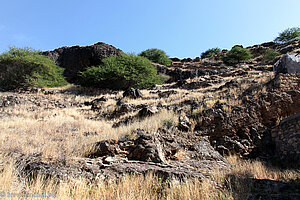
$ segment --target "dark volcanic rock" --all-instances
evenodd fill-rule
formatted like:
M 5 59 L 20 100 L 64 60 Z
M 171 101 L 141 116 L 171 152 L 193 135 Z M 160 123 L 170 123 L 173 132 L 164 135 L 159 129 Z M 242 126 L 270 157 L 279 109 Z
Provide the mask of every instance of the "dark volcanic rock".
M 97 65 L 101 64 L 102 59 L 108 57 L 112 55 L 119 55 L 122 51 L 110 45 L 100 42 L 93 45 L 85 46 L 81 46 L 63 47 L 56 49 L 52 51 L 48 51 L 42 52 L 42 54 L 48 56 L 61 67 L 65 68 L 64 75 L 66 76 L 68 81 L 72 82 L 76 81 L 78 72 L 83 71 L 88 67 Z
M 95 99 L 90 102 L 84 102 L 84 106 L 85 104 L 86 106 L 90 105 L 93 107 L 90 107 L 94 110 L 95 109 L 100 109 L 104 101 L 105 103 L 107 100 L 103 95 L 102 97 Z
M 134 98 L 134 99 L 138 98 L 143 97 L 142 92 L 141 94 L 140 90 L 132 88 L 127 89 L 125 92 L 124 90 L 123 97 L 125 97 Z
M 300 55 L 298 54 L 285 54 L 280 60 L 275 63 L 273 67 L 274 69 L 275 74 L 282 73 L 300 73 Z
M 148 117 L 153 115 L 158 112 L 158 111 L 156 107 L 152 107 L 147 106 L 143 107 L 140 111 L 139 110 L 138 117 L 142 118 L 144 117 Z

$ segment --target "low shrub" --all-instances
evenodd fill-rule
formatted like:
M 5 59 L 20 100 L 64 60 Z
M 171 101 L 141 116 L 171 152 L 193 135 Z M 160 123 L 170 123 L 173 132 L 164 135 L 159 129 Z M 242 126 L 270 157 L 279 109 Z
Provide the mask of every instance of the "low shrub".
M 237 64 L 243 62 L 248 61 L 252 56 L 251 52 L 247 49 L 243 48 L 239 46 L 235 46 L 223 57 L 223 61 L 227 64 Z
M 209 49 L 202 53 L 201 56 L 202 59 L 207 58 L 209 58 L 216 54 L 220 52 L 222 50 L 219 48 L 212 48 L 210 49 Z
M 8 51 L 0 55 L 0 88 L 3 90 L 10 90 L 23 87 L 32 87 L 30 86 L 39 87 L 57 87 L 62 86 L 67 84 L 67 82 L 63 76 L 64 69 L 58 66 L 49 58 L 43 55 L 40 55 L 38 51 L 35 50 L 28 47 L 22 48 L 10 47 Z
M 157 70 L 150 60 L 144 57 L 138 56 L 131 54 L 125 54 L 117 56 L 115 55 L 109 57 L 102 60 L 103 64 L 98 66 L 94 66 L 89 68 L 85 71 L 80 73 L 80 79 L 78 83 L 83 86 L 88 87 L 104 88 L 108 89 L 119 90 L 126 89 L 132 87 L 140 89 L 152 87 L 153 85 L 161 83 L 161 79 L 157 74 Z
M 269 48 L 265 50 L 263 56 L 262 60 L 263 59 L 265 61 L 271 61 L 275 59 L 276 57 L 280 55 L 280 53 L 272 49 L 269 49 Z
M 171 61 L 167 55 L 166 52 L 165 52 L 162 50 L 154 48 L 150 49 L 148 49 L 144 51 L 143 51 L 138 55 L 141 56 L 145 57 L 147 58 L 153 62 L 158 63 L 164 65 L 170 65 L 171 63 Z

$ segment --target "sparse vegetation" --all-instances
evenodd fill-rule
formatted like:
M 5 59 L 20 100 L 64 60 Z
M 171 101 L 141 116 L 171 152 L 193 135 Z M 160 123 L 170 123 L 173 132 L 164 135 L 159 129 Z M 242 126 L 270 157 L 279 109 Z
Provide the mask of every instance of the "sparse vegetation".
M 152 61 L 152 62 L 157 63 L 164 65 L 169 65 L 171 64 L 171 60 L 168 57 L 165 51 L 159 49 L 153 48 L 152 49 L 148 49 L 144 51 L 142 51 L 139 55 L 147 58 Z
M 107 58 L 103 59 L 103 65 L 88 68 L 88 69 L 80 74 L 80 79 L 79 84 L 83 86 L 110 89 L 117 90 L 126 89 L 130 87 L 139 88 L 139 89 L 152 87 L 153 85 L 161 83 L 161 78 L 157 75 L 157 71 L 154 65 L 147 58 L 140 56 L 136 56 L 132 54 L 126 54 L 118 56 L 111 56 Z
M 280 53 L 272 49 L 269 48 L 265 50 L 263 56 L 263 60 L 266 61 L 271 61 L 275 59 L 276 57 L 280 55 Z
M 242 65 L 224 67 L 219 55 L 210 63 L 198 59 L 187 59 L 176 62 L 169 69 L 179 73 L 159 76 L 151 61 L 144 57 L 132 55 L 113 56 L 103 60 L 103 64 L 89 68 L 81 74 L 81 85 L 92 87 L 88 88 L 75 85 L 68 85 L 62 88 L 19 90 L 20 93 L 0 92 L 0 182 L 0 198 L 12 193 L 17 195 L 28 194 L 45 194 L 54 199 L 204 199 L 250 199 L 249 194 L 260 195 L 288 195 L 299 192 L 300 182 L 300 173 L 298 169 L 278 168 L 279 160 L 271 147 L 261 154 L 261 138 L 265 138 L 267 133 L 286 116 L 285 109 L 288 111 L 295 108 L 286 104 L 298 91 L 297 83 L 299 75 L 280 75 L 276 77 L 270 70 L 271 66 L 259 62 L 263 59 L 272 60 L 278 55 L 273 49 L 267 50 L 261 56 L 262 44 L 249 48 L 255 57 L 255 62 Z M 249 51 L 240 47 L 235 47 L 225 56 L 231 65 L 249 60 L 251 56 Z M 123 91 L 111 91 L 106 89 L 147 88 L 158 82 L 162 78 L 166 81 L 170 78 L 177 81 L 149 89 L 140 89 L 141 98 L 123 95 Z M 281 52 L 284 45 L 279 44 L 275 47 L 271 46 Z M 27 55 L 25 51 L 15 51 L 15 55 Z M 263 160 L 249 159 L 263 154 Z M 196 77 L 189 70 L 198 70 Z M 290 96 L 281 95 L 290 90 Z
M 47 57 L 39 54 L 39 52 L 33 49 L 27 47 L 23 48 L 11 47 L 8 51 L 0 55 L 0 88 L 3 90 L 9 90 L 18 88 L 23 87 L 28 87 L 32 86 L 39 87 L 56 87 L 68 84 L 63 76 L 63 69 L 55 64 L 54 62 Z
M 287 42 L 298 38 L 299 40 L 300 34 L 300 27 L 292 27 L 294 28 L 290 28 L 283 30 L 285 31 L 280 32 L 278 37 L 276 37 L 274 41 L 277 42 Z
M 201 56 L 202 59 L 207 58 L 209 58 L 216 54 L 220 52 L 222 50 L 219 48 L 212 48 L 210 49 L 209 49 L 202 53 Z
M 243 62 L 248 61 L 252 56 L 251 52 L 247 49 L 237 46 L 235 46 L 224 56 L 223 61 L 228 64 L 237 64 Z

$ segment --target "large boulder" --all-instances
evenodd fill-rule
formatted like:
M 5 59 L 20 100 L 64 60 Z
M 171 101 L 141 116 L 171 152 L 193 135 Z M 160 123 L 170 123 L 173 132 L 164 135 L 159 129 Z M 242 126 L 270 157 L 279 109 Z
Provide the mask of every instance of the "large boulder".
M 300 73 L 300 54 L 292 53 L 293 54 L 288 54 L 284 55 L 281 59 L 276 62 L 273 67 L 275 74 L 282 73 L 287 74 L 285 73 L 291 74 Z
M 69 82 L 75 82 L 77 78 L 78 72 L 83 71 L 87 68 L 91 66 L 95 66 L 101 64 L 101 60 L 112 55 L 118 55 L 123 52 L 119 49 L 118 49 L 113 46 L 101 42 L 95 43 L 97 44 L 86 46 L 81 46 L 63 47 L 50 51 L 41 52 L 42 54 L 48 56 L 61 67 L 65 68 L 64 74 Z

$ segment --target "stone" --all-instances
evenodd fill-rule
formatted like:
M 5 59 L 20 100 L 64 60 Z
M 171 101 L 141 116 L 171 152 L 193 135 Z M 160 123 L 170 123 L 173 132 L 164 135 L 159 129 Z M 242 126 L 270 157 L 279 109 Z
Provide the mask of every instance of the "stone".
M 142 92 L 141 94 L 140 90 L 134 88 L 131 88 L 127 89 L 125 92 L 124 90 L 123 97 L 134 98 L 134 99 L 143 97 Z
M 193 148 L 196 153 L 198 158 L 202 160 L 210 160 L 225 161 L 224 157 L 217 151 L 214 150 L 214 149 L 208 141 L 202 140 L 198 142 L 193 146 Z
M 184 117 L 180 116 L 179 119 L 178 128 L 179 130 L 187 132 L 188 131 L 191 129 L 191 123 L 187 117 L 185 115 Z
M 153 106 L 154 107 L 146 106 L 145 107 L 141 109 L 138 113 L 138 117 L 141 117 L 142 118 L 151 116 L 157 113 L 158 113 L 158 111 L 157 107 Z
M 279 60 L 274 64 L 273 69 L 276 75 L 277 74 L 281 73 L 288 74 L 293 74 L 300 73 L 300 56 L 299 54 L 291 53 L 290 54 L 286 54 Z
M 89 106 L 89 105 L 93 106 L 90 108 L 93 110 L 100 109 L 104 101 L 105 102 L 108 100 L 103 96 L 99 98 L 97 98 L 95 99 L 90 102 L 84 102 L 84 105 Z
M 159 98 L 167 98 L 171 95 L 179 93 L 178 92 L 174 90 L 167 90 L 169 91 L 165 91 L 163 92 L 159 91 L 158 94 Z

